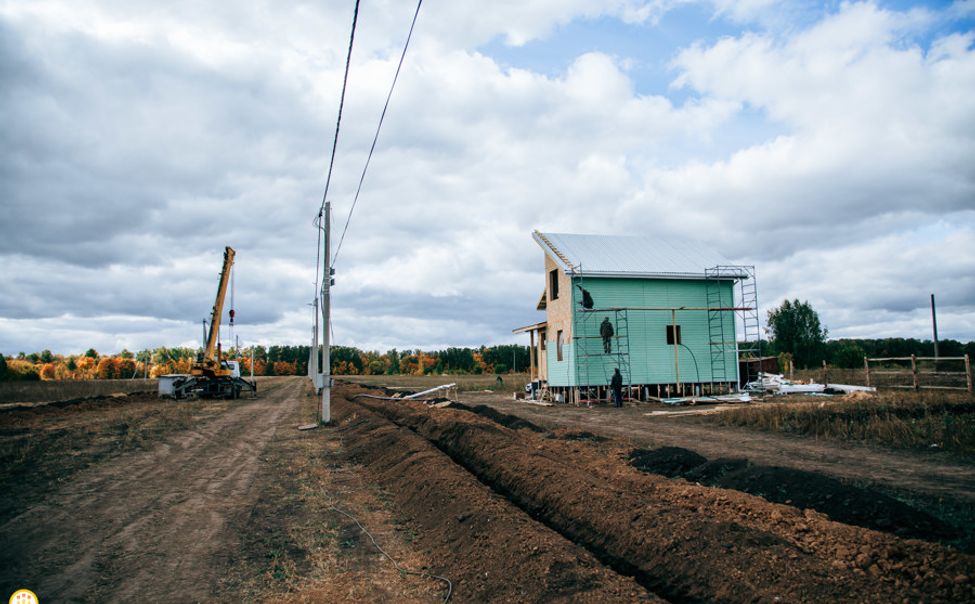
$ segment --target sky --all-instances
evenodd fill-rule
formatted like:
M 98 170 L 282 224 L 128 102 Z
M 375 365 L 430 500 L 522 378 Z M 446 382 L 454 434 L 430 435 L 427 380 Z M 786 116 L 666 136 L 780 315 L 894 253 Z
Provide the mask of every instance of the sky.
M 762 315 L 788 298 L 810 301 L 832 337 L 931 337 L 930 293 L 937 294 L 939 336 L 975 340 L 975 2 L 805 2 L 705 0 L 425 0 L 336 268 L 332 307 L 334 343 L 372 349 L 489 345 L 527 340 L 510 330 L 545 318 L 534 307 L 544 286 L 543 257 L 531 231 L 679 237 L 699 240 L 736 263 L 755 265 Z M 0 1 L 0 351 L 103 352 L 198 344 L 213 301 L 224 245 L 237 250 L 233 290 L 240 344 L 307 344 L 311 339 L 318 213 L 331 149 L 354 2 L 151 2 L 139 0 Z M 344 226 L 415 6 L 412 2 L 381 0 L 361 5 L 330 196 L 336 240 Z

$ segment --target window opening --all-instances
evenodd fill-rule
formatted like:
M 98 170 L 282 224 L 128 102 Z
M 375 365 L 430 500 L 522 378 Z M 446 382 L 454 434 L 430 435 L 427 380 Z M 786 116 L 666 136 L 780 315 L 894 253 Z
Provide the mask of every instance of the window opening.
M 559 280 L 558 269 L 552 269 L 549 274 L 549 288 L 550 300 L 556 300 L 559 295 Z

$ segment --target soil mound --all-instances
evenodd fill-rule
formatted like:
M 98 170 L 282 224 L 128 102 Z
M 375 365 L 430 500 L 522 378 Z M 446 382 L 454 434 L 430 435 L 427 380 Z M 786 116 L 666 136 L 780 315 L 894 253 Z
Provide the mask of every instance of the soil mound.
M 510 430 L 469 413 L 438 413 L 422 405 L 365 400 L 360 404 L 432 443 L 496 493 L 585 549 L 618 572 L 630 575 L 650 591 L 674 602 L 828 601 L 887 602 L 898 600 L 971 601 L 975 595 L 969 579 L 975 572 L 975 558 L 935 544 L 909 540 L 829 520 L 825 515 L 770 503 L 752 495 L 669 480 L 620 468 L 615 458 L 599 447 L 579 447 L 558 439 L 546 439 L 530 432 Z
M 656 450 L 637 449 L 631 452 L 629 459 L 634 467 L 644 472 L 660 474 L 670 477 L 680 476 L 690 470 L 707 462 L 706 458 L 692 451 L 679 447 L 664 447 Z
M 951 539 L 956 537 L 948 526 L 936 518 L 875 490 L 847 485 L 833 478 L 812 472 L 785 468 L 755 465 L 746 465 L 713 479 L 709 485 L 738 490 L 760 496 L 770 501 L 792 505 L 801 509 L 814 509 L 837 521 L 900 535 L 924 539 Z
M 479 405 L 471 406 L 458 402 L 454 402 L 449 405 L 449 408 L 468 411 L 485 417 L 499 424 L 512 429 L 527 429 L 539 433 L 546 432 L 546 430 L 531 422 L 523 419 L 514 415 L 502 413 L 486 405 Z
M 662 602 L 630 579 L 614 572 L 598 562 L 589 552 L 529 517 L 526 513 L 497 495 L 426 440 L 409 429 L 399 427 L 367 410 L 365 405 L 336 399 L 334 403 L 335 418 L 346 441 L 350 455 L 390 493 L 418 544 L 444 566 L 431 570 L 449 577 L 453 584 L 455 601 L 476 602 Z M 481 435 L 487 436 L 505 429 L 486 422 Z
M 555 438 L 562 440 L 572 441 L 603 442 L 610 440 L 605 437 L 597 435 L 587 431 L 579 431 L 575 432 L 569 432 L 555 436 Z
M 744 458 L 720 458 L 710 461 L 690 450 L 674 447 L 665 447 L 657 450 L 634 450 L 630 455 L 631 465 L 641 471 L 673 477 L 678 477 L 707 486 L 731 489 L 759 496 L 769 501 L 817 511 L 836 521 L 899 535 L 924 539 L 950 541 L 960 537 L 946 524 L 927 513 L 916 509 L 876 490 L 845 484 L 834 478 L 813 472 L 786 468 L 751 464 Z

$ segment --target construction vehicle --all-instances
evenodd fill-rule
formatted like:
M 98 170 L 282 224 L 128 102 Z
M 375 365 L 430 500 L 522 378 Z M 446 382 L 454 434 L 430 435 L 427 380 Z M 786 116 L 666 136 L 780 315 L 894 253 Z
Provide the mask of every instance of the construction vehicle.
M 219 336 L 223 307 L 235 255 L 235 251 L 229 246 L 225 249 L 224 260 L 212 313 L 205 349 L 198 356 L 191 368 L 190 374 L 173 374 L 159 377 L 159 396 L 169 396 L 177 399 L 188 398 L 224 398 L 235 399 L 240 397 L 241 392 L 246 390 L 257 393 L 256 382 L 250 382 L 240 377 L 239 362 L 226 360 L 223 356 Z

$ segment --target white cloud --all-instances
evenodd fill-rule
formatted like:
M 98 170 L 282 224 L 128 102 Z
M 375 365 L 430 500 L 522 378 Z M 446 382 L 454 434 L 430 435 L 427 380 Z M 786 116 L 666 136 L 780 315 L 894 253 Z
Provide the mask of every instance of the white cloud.
M 923 47 L 915 37 L 949 17 L 929 10 L 892 11 L 870 4 L 847 4 L 809 26 L 747 32 L 718 40 L 685 41 L 673 58 L 674 88 L 644 95 L 626 67 L 633 59 L 596 50 L 565 59 L 566 71 L 558 76 L 505 67 L 477 48 L 499 36 L 512 46 L 543 38 L 575 19 L 613 19 L 652 26 L 679 2 L 451 2 L 427 1 L 338 265 L 334 326 L 339 342 L 377 348 L 510 342 L 509 328 L 531 322 L 541 282 L 541 253 L 529 237 L 531 229 L 613 233 L 677 233 L 705 238 L 726 253 L 758 266 L 763 300 L 771 304 L 785 296 L 814 299 L 835 334 L 880 333 L 875 316 L 889 317 L 892 335 L 915 324 L 914 292 L 944 291 L 946 336 L 975 338 L 963 298 L 970 293 L 975 189 L 975 57 L 972 32 L 949 33 Z M 195 342 L 198 320 L 207 313 L 223 244 L 238 249 L 237 296 L 242 338 L 271 342 L 304 342 L 308 339 L 315 231 L 311 223 L 321 197 L 351 17 L 348 5 L 283 7 L 265 2 L 223 9 L 186 2 L 163 5 L 109 2 L 9 2 L 0 6 L 3 152 L 1 260 L 7 268 L 0 303 L 0 350 L 82 346 L 86 337 L 103 345 Z M 345 219 L 414 7 L 389 1 L 363 6 L 331 193 L 337 235 Z M 760 23 L 783 7 L 776 3 L 716 4 L 716 17 Z M 757 119 L 775 134 L 732 145 L 725 136 Z M 158 334 L 138 323 L 159 316 Z

